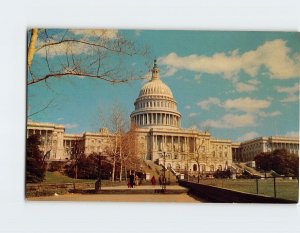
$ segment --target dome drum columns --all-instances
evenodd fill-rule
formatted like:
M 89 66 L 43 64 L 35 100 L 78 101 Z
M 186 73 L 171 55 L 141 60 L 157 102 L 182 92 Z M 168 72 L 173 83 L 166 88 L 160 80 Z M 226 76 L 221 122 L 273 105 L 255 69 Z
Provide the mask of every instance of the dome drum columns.
M 171 126 L 179 128 L 180 126 L 180 114 L 164 113 L 158 112 L 160 113 L 138 113 L 131 116 L 132 122 L 133 123 L 140 127 L 153 125 L 160 126 Z

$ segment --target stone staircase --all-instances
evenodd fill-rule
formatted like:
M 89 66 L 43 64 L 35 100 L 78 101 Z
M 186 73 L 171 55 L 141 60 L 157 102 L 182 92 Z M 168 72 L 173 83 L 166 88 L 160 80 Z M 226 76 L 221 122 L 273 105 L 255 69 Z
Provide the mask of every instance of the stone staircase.
M 163 174 L 163 169 L 164 169 L 163 165 L 159 165 L 149 160 L 144 161 L 147 165 L 148 170 L 152 176 L 153 174 L 158 181 L 159 176 Z M 170 184 L 173 184 L 177 183 L 177 179 L 175 170 L 166 168 L 165 174 L 167 182 Z
M 265 174 L 268 178 L 268 176 L 272 176 L 271 173 L 272 172 L 267 172 L 265 173 L 258 171 L 255 169 L 246 165 L 246 163 L 238 163 L 240 164 L 236 164 L 236 166 L 240 167 L 240 168 L 245 170 L 251 174 L 252 175 L 258 176 L 263 178 L 264 176 L 265 178 Z

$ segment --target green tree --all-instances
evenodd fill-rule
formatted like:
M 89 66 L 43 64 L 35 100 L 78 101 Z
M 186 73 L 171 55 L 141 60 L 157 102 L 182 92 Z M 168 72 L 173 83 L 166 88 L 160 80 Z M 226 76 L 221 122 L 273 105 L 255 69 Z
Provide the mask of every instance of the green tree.
M 298 176 L 299 174 L 299 158 L 297 155 L 288 153 L 285 149 L 278 149 L 271 152 L 261 153 L 256 156 L 255 159 L 256 164 L 257 168 L 265 171 L 269 171 L 272 170 L 280 174 L 290 176 Z
M 77 162 L 68 164 L 65 168 L 65 173 L 70 177 L 75 177 L 77 172 L 77 178 L 82 179 L 98 179 L 99 177 L 99 160 L 100 154 L 96 153 L 94 153 L 86 157 L 83 153 L 77 158 Z M 112 168 L 109 161 L 108 163 L 107 161 L 107 157 L 102 155 L 101 158 L 101 177 L 104 179 L 108 179 L 110 176 Z M 75 169 L 75 165 L 76 167 L 78 169 Z
M 44 157 L 42 152 L 39 148 L 39 147 L 41 143 L 40 136 L 35 134 L 28 137 L 27 141 L 26 152 L 26 183 L 38 183 L 43 181 L 45 176 L 46 166 L 45 167 Z

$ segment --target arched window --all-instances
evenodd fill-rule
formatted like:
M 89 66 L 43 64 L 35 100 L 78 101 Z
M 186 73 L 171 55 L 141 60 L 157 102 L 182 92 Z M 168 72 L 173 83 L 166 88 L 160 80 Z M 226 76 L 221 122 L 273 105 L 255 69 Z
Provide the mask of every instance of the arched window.
M 195 163 L 193 166 L 193 171 L 197 171 L 197 165 Z

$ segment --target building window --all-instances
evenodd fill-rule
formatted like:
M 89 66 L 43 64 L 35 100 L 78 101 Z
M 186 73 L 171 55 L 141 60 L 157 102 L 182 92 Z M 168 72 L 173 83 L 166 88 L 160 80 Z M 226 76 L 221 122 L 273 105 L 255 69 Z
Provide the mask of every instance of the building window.
M 197 171 L 197 165 L 195 163 L 193 166 L 193 171 Z

